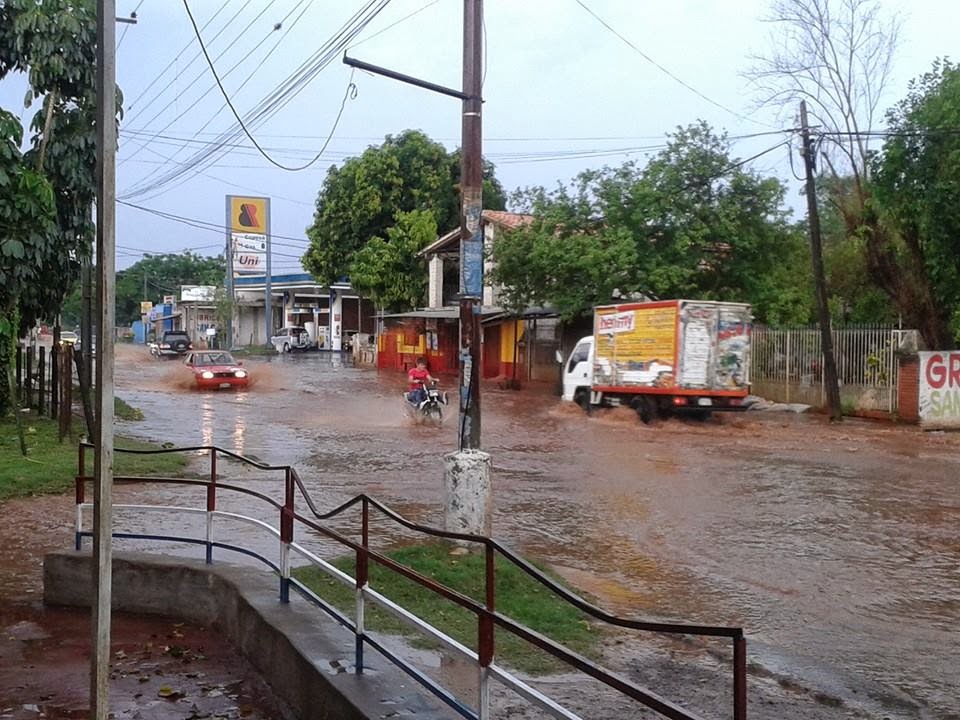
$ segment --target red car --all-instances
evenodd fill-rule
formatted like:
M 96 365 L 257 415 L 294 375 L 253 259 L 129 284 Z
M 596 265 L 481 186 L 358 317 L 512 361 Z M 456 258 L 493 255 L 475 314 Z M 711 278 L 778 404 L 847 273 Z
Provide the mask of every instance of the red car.
M 249 383 L 249 372 L 242 367 L 242 363 L 237 362 L 228 351 L 194 351 L 187 354 L 183 363 L 192 370 L 197 388 L 204 389 L 222 389 L 239 387 L 244 389 Z

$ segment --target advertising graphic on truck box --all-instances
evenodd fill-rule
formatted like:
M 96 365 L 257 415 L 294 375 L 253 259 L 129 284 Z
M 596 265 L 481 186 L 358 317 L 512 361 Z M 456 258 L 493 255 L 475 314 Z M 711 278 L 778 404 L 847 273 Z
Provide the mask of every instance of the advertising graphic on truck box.
M 676 352 L 677 304 L 666 304 L 620 310 L 615 307 L 596 309 L 595 321 L 596 351 L 594 373 L 595 382 L 600 385 L 643 385 L 653 387 L 668 387 L 674 384 L 674 367 Z

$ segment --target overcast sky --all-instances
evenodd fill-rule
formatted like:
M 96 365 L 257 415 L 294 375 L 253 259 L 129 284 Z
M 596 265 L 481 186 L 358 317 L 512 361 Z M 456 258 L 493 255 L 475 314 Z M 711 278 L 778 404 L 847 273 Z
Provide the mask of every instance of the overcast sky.
M 575 0 L 485 0 L 487 51 L 483 112 L 484 154 L 497 165 L 497 176 L 508 191 L 527 185 L 556 186 L 584 169 L 646 156 L 676 127 L 702 119 L 736 137 L 790 126 L 795 119 L 754 107 L 755 97 L 740 74 L 750 66 L 749 56 L 769 49 L 768 0 L 582 0 L 587 6 L 655 62 L 713 102 L 684 87 L 603 26 Z M 274 168 L 241 136 L 230 151 L 166 184 L 151 187 L 234 123 L 202 55 L 181 0 L 118 0 L 118 16 L 139 9 L 137 26 L 118 25 L 118 80 L 125 97 L 118 171 L 118 194 L 131 203 L 210 224 L 207 229 L 175 222 L 122 205 L 118 208 L 118 268 L 129 266 L 146 252 L 174 252 L 189 248 L 203 254 L 218 254 L 222 248 L 225 194 L 265 195 L 272 197 L 272 228 L 275 238 L 274 272 L 297 271 L 316 196 L 329 165 L 408 128 L 419 128 L 452 149 L 459 144 L 460 102 L 365 72 L 353 75 L 357 97 L 347 101 L 328 149 L 310 169 L 294 173 Z M 190 6 L 228 92 L 241 115 L 254 107 L 323 46 L 367 0 L 190 0 Z M 462 0 L 392 0 L 353 42 L 349 55 L 454 88 L 461 85 Z M 301 165 L 319 151 L 333 126 L 352 74 L 338 56 L 272 117 L 252 130 L 255 138 L 282 164 Z M 903 17 L 903 30 L 885 108 L 904 96 L 910 78 L 928 70 L 934 58 L 954 52 L 960 19 L 960 3 L 955 0 L 887 0 L 884 8 Z M 783 148 L 755 162 L 753 168 L 791 181 L 791 206 L 800 207 Z M 23 80 L 11 79 L 0 84 L 0 104 L 16 112 L 22 106 Z M 749 157 L 781 139 L 767 136 L 735 142 L 734 156 Z

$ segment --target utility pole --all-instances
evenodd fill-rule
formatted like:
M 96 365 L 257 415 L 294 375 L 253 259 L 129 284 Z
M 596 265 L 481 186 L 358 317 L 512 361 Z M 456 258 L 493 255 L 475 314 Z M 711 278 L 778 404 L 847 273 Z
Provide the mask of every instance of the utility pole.
M 808 223 L 810 232 L 811 254 L 821 338 L 823 362 L 823 378 L 831 421 L 841 421 L 842 413 L 836 364 L 835 360 L 823 262 L 821 234 L 814 176 L 815 166 L 814 150 L 809 133 L 806 103 L 801 100 L 800 109 L 801 118 L 802 152 L 806 176 L 806 193 L 808 209 Z
M 490 478 L 491 456 L 481 450 L 480 380 L 482 367 L 480 314 L 483 294 L 482 165 L 482 126 L 483 0 L 464 0 L 463 45 L 463 90 L 456 90 L 345 56 L 342 62 L 351 66 L 462 100 L 460 270 L 460 365 L 458 451 L 445 455 L 444 494 L 444 528 L 454 532 L 490 535 L 492 519 L 492 487 Z M 486 717 L 488 712 L 487 667 L 491 661 L 493 627 L 485 627 L 484 635 L 490 642 L 481 648 L 481 717 Z
M 483 233 L 481 224 L 482 204 L 482 98 L 482 27 L 483 11 L 482 0 L 464 0 L 463 45 L 463 92 L 465 96 L 462 103 L 461 194 L 460 289 L 460 361 L 459 450 L 475 450 L 481 447 L 480 379 L 482 366 L 481 351 L 481 312 L 483 289 Z
M 96 404 L 96 420 L 92 573 L 92 642 L 90 684 L 91 719 L 107 720 L 109 713 L 109 692 L 111 617 L 113 481 L 114 433 L 114 341 L 115 311 L 116 153 L 117 149 L 115 59 L 116 36 L 115 25 L 115 0 L 97 0 L 97 49 L 96 72 L 97 110 L 97 216 L 96 220 L 97 298 L 99 311 L 97 323 Z

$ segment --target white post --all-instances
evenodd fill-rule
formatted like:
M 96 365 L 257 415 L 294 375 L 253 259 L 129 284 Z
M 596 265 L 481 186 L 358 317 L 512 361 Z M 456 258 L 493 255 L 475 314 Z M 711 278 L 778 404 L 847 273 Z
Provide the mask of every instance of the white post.
M 478 714 L 479 720 L 488 720 L 492 717 L 490 709 L 490 688 L 489 667 L 479 667 L 479 680 L 478 687 L 479 691 L 478 704 Z
M 341 290 L 335 290 L 332 304 L 330 308 L 330 320 L 331 350 L 338 352 L 342 350 L 342 309 L 343 303 Z
M 478 450 L 464 450 L 446 454 L 445 459 L 444 490 L 444 526 L 447 531 L 485 536 L 489 537 L 492 529 L 492 490 L 490 477 L 491 459 L 488 453 Z
M 439 308 L 443 307 L 443 271 L 444 263 L 442 258 L 438 255 L 434 255 L 429 261 L 428 270 L 429 283 L 428 298 L 428 307 L 433 308 Z

